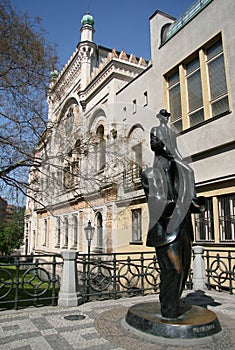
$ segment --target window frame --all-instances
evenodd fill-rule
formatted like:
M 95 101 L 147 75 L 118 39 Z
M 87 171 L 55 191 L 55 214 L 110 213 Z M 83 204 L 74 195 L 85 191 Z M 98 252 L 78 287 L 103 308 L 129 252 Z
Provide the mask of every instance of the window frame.
M 194 214 L 194 218 L 195 236 L 195 241 L 198 242 L 215 242 L 214 220 L 213 209 L 213 198 L 211 197 L 207 197 L 209 198 L 205 198 L 206 202 L 206 208 L 205 212 L 196 214 Z
M 219 225 L 219 234 L 220 242 L 235 242 L 235 194 L 230 194 L 226 195 L 220 196 L 218 197 Z M 230 238 L 228 237 L 230 234 Z
M 164 74 L 166 94 L 168 103 L 167 107 L 171 114 L 170 124 L 180 132 L 200 125 L 209 119 L 214 118 L 229 112 L 230 111 L 229 104 L 229 98 L 227 81 L 226 62 L 224 51 L 224 47 L 221 33 L 220 33 L 192 53 L 190 55 L 175 66 L 168 70 L 168 72 Z M 210 78 L 208 64 L 220 56 L 223 56 L 223 71 L 221 68 L 221 81 L 223 80 L 225 88 L 222 95 L 217 97 L 213 100 L 210 98 L 211 94 L 211 82 L 213 78 L 213 74 Z M 188 92 L 188 84 L 187 79 L 196 71 L 200 72 L 201 87 L 202 101 L 202 105 L 193 110 L 189 110 Z M 180 97 L 178 99 L 180 103 L 181 117 L 176 118 L 172 112 L 171 99 L 170 95 L 171 91 L 179 83 Z M 199 63 L 199 67 L 191 72 L 187 74 L 186 69 L 187 65 L 196 58 L 198 56 Z M 215 46 L 221 42 L 221 50 L 207 61 L 207 51 Z M 193 113 L 197 113 L 203 110 L 203 114 L 194 122 L 192 122 Z M 175 74 L 179 74 L 179 80 L 171 83 L 170 80 Z M 218 113 L 213 112 L 213 103 L 214 105 L 214 111 L 216 107 L 215 104 L 221 102 L 221 106 L 218 106 Z M 182 129 L 177 124 L 177 122 L 182 122 Z M 221 108 L 221 112 L 219 112 L 219 108 Z
M 142 237 L 142 209 L 140 208 L 136 208 L 131 210 L 131 214 L 132 230 L 132 239 L 130 243 L 131 244 L 143 244 Z

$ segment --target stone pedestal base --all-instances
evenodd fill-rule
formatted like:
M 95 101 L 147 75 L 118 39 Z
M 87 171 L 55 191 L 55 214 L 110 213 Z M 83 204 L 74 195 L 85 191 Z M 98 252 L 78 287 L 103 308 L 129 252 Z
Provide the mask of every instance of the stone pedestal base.
M 133 305 L 135 306 L 130 307 L 126 315 L 125 322 L 127 326 L 131 326 L 130 331 L 138 330 L 140 334 L 163 338 L 165 343 L 167 343 L 166 339 L 196 340 L 195 344 L 198 344 L 199 339 L 204 339 L 202 343 L 206 343 L 211 341 L 214 335 L 222 334 L 222 329 L 219 321 L 215 313 L 202 307 L 181 303 L 180 306 L 180 315 L 177 319 L 171 320 L 163 318 L 161 315 L 159 302 L 150 302 Z

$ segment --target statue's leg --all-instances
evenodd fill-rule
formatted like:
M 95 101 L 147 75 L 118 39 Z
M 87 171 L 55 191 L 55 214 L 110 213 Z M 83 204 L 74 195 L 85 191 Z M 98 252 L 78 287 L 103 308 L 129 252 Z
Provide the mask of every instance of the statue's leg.
M 183 273 L 181 290 L 180 295 L 181 295 L 185 286 L 189 273 L 191 264 L 192 250 L 192 243 L 189 232 L 188 230 L 184 232 L 182 238 L 182 261 L 183 269 L 182 273 Z
M 161 280 L 160 285 L 160 292 L 161 312 L 163 317 L 170 318 L 177 318 L 179 315 L 179 303 L 181 294 L 188 275 L 188 270 L 190 265 L 190 261 L 191 251 L 186 253 L 184 250 L 190 248 L 188 238 L 180 235 L 175 241 L 165 246 L 156 249 L 157 256 L 161 272 L 160 275 Z

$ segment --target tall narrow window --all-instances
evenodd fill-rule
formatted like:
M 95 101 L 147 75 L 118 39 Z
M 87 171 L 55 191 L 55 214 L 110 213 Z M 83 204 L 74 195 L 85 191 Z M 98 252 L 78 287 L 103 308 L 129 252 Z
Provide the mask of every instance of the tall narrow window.
M 142 242 L 142 226 L 141 213 L 141 209 L 135 209 L 133 210 L 132 211 L 132 242 Z
M 134 115 L 137 111 L 137 102 L 135 98 L 133 101 L 133 113 Z
M 97 245 L 98 251 L 102 251 L 103 247 L 103 218 L 101 213 L 99 211 L 97 214 Z
M 78 223 L 77 216 L 73 216 L 73 246 L 76 247 L 77 247 L 78 239 Z
M 171 122 L 178 131 L 182 131 L 182 118 L 181 101 L 180 82 L 179 77 L 179 73 L 178 71 L 172 75 L 168 77 L 168 84 L 169 100 L 169 104 L 171 115 Z
M 199 58 L 198 56 L 185 65 L 187 82 L 188 100 L 188 109 L 190 126 L 193 126 L 200 123 L 204 120 L 204 113 L 202 93 L 201 75 Z
M 79 182 L 79 171 L 80 165 L 81 147 L 81 141 L 79 140 L 78 139 L 75 145 L 74 149 L 72 153 L 73 153 L 72 166 L 72 172 L 73 182 L 74 184 L 78 184 Z
M 144 93 L 144 106 L 147 106 L 148 104 L 148 94 L 146 90 Z
M 102 125 L 100 125 L 97 130 L 96 134 L 97 138 L 97 171 L 104 169 L 105 165 L 105 147 L 104 130 L 104 126 Z
M 220 234 L 220 240 L 223 241 L 234 241 L 235 239 L 235 195 L 228 195 L 226 196 L 221 196 L 218 201 L 219 205 L 219 214 Z
M 65 217 L 64 222 L 64 248 L 67 248 L 68 246 L 68 219 L 69 218 Z
M 37 231 L 33 230 L 33 243 L 32 250 L 35 250 L 36 238 L 36 232 Z
M 47 242 L 47 221 L 45 218 L 44 223 L 44 239 L 43 246 L 46 246 Z
M 195 225 L 196 241 L 214 241 L 214 232 L 213 215 L 212 198 L 206 198 L 206 208 L 207 208 L 205 212 L 199 214 L 195 214 Z
M 132 169 L 132 179 L 135 180 L 140 178 L 141 177 L 142 169 L 142 145 L 143 144 L 139 143 L 138 144 L 132 147 L 133 156 Z
M 206 50 L 207 60 L 209 79 L 211 104 L 212 112 L 212 117 L 223 113 L 229 110 L 229 109 L 226 78 L 224 60 L 223 48 L 221 39 L 214 44 Z
M 56 239 L 56 243 L 55 247 L 58 248 L 60 247 L 61 233 L 61 225 L 60 218 L 58 218 L 57 221 L 56 233 L 57 237 Z

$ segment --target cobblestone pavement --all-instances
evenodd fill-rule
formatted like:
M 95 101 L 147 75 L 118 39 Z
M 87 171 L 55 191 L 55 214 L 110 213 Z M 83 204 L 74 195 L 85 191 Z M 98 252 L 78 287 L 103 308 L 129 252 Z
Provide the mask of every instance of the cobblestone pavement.
M 0 311 L 0 349 L 37 350 L 71 350 L 75 349 L 100 350 L 146 350 L 171 350 L 175 349 L 214 350 L 235 350 L 235 296 L 225 293 L 221 293 L 213 291 L 199 292 L 188 291 L 184 293 L 183 298 L 193 304 L 204 306 L 215 312 L 222 326 L 223 330 L 221 337 L 205 345 L 196 344 L 192 345 L 187 345 L 183 344 L 177 339 L 170 344 L 155 342 L 132 333 L 123 325 L 123 320 L 129 307 L 137 303 L 147 302 L 151 301 L 158 300 L 158 296 L 154 295 L 150 295 L 142 297 L 124 298 L 116 300 L 111 300 L 91 302 L 75 307 L 56 307 L 28 308 L 23 310 L 13 311 Z

